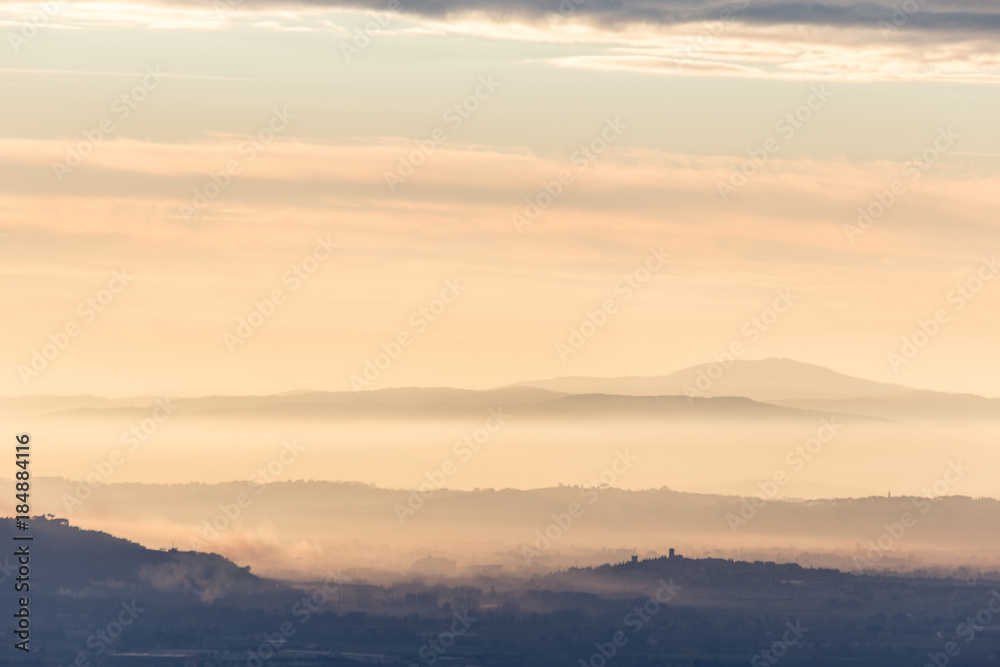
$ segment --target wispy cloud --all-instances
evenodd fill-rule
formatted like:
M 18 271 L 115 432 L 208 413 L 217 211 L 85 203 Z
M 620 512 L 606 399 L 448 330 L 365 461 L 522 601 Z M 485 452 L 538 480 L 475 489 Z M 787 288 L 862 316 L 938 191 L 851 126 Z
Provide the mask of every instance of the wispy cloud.
M 740 22 L 763 25 L 795 24 L 831 26 L 870 26 L 881 20 L 890 21 L 899 4 L 896 0 L 871 0 L 861 3 L 850 0 L 829 0 L 825 2 L 812 2 L 805 0 L 740 0 L 730 3 L 682 0 L 588 0 L 579 4 L 573 13 L 573 18 L 611 29 L 632 24 L 670 25 L 718 20 L 721 12 L 727 9 L 738 10 Z M 501 21 L 545 21 L 549 15 L 560 15 L 562 0 L 408 0 L 399 4 L 401 13 L 438 18 L 477 14 Z M 995 3 L 987 0 L 956 0 L 946 3 L 924 2 L 907 18 L 906 27 L 912 30 L 968 31 L 974 33 L 992 33 L 1000 29 L 1000 10 Z M 301 8 L 306 11 L 318 8 L 339 8 L 384 11 L 388 8 L 384 0 L 242 0 L 239 9 Z M 196 7 L 205 3 L 192 0 L 173 0 L 168 6 Z M 158 9 L 162 13 L 169 13 L 170 9 Z
M 695 57 L 686 57 L 683 45 L 673 49 L 657 46 L 646 49 L 630 47 L 625 54 L 611 50 L 605 54 L 548 58 L 547 63 L 558 66 L 603 71 L 621 71 L 678 76 L 709 76 L 742 77 L 796 81 L 834 80 L 839 81 L 931 81 L 1000 84 L 1000 58 L 997 54 L 963 48 L 959 45 L 926 52 L 919 44 L 912 47 L 849 47 L 836 44 L 813 44 L 777 45 L 764 41 L 733 40 L 718 44 L 711 52 L 693 52 Z

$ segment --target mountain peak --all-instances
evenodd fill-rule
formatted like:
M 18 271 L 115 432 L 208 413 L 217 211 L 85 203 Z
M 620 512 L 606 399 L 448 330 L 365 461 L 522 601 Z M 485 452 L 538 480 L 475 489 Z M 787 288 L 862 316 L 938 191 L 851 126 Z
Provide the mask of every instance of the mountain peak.
M 563 377 L 546 380 L 520 383 L 514 386 L 531 387 L 566 393 L 598 393 L 628 395 L 687 395 L 703 397 L 743 396 L 757 400 L 874 398 L 901 395 L 914 390 L 901 385 L 877 382 L 845 375 L 826 367 L 786 358 L 769 358 L 758 360 L 724 359 L 689 367 L 664 376 L 602 378 L 588 377 Z

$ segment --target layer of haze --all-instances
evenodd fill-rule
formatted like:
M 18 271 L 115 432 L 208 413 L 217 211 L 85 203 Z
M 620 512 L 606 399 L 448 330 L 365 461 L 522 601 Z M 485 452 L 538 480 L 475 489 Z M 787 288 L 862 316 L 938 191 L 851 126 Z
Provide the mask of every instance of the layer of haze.
M 432 389 L 296 393 L 266 397 L 139 398 L 115 400 L 81 397 L 0 400 L 0 414 L 41 443 L 33 461 L 44 474 L 99 484 L 317 480 L 371 484 L 384 488 L 538 488 L 574 484 L 641 490 L 666 486 L 676 491 L 749 495 L 771 485 L 768 497 L 817 498 L 924 494 L 955 461 L 972 468 L 946 490 L 971 496 L 1000 497 L 993 471 L 1000 463 L 994 442 L 1000 431 L 1000 399 L 920 391 L 840 375 L 823 368 L 788 360 L 774 359 L 699 366 L 662 377 L 605 379 L 567 378 L 484 391 Z M 719 379 L 706 386 L 710 373 Z

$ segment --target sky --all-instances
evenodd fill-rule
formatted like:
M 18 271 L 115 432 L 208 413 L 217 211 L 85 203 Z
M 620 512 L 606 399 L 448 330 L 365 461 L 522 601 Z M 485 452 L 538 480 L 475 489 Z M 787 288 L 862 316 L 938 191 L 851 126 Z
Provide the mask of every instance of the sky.
M 5 313 L 0 394 L 196 395 L 443 385 L 482 388 L 543 377 L 655 375 L 706 362 L 741 342 L 744 358 L 790 357 L 857 376 L 918 387 L 1000 396 L 998 241 L 1000 13 L 992 2 L 681 2 L 373 0 L 369 2 L 0 2 L 0 305 Z

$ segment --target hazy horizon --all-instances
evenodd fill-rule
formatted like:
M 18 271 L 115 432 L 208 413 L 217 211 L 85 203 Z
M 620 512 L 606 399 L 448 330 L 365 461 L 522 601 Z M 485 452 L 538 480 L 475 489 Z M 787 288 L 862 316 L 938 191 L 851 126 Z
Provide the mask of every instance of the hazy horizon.
M 403 384 L 387 383 L 383 386 L 373 387 L 364 387 L 354 390 L 313 387 L 312 388 L 300 387 L 289 389 L 278 389 L 265 393 L 208 393 L 169 394 L 172 398 L 198 398 L 212 396 L 243 396 L 264 397 L 310 393 L 332 393 L 345 392 L 366 393 L 392 389 L 456 389 L 472 391 L 488 391 L 520 386 L 534 386 L 547 382 L 559 380 L 591 379 L 598 380 L 649 379 L 668 377 L 679 373 L 713 365 L 718 362 L 710 360 L 694 364 L 656 375 L 644 374 L 622 375 L 565 375 L 523 379 L 498 385 L 480 384 L 475 386 L 463 385 Z M 835 373 L 875 383 L 894 384 L 914 391 L 932 391 L 956 394 L 972 394 L 989 398 L 1000 398 L 1000 395 L 994 396 L 969 390 L 946 390 L 940 387 L 918 386 L 912 383 L 876 379 L 847 373 L 832 367 L 825 367 Z M 38 398 L 57 398 L 77 396 L 87 396 L 117 400 L 136 398 L 148 398 L 153 394 L 82 394 L 36 393 L 25 392 L 16 394 L 0 395 L 0 399 Z M 751 356 L 737 360 L 742 362 L 785 361 L 811 366 L 823 366 L 812 362 L 784 357 L 758 357 Z

